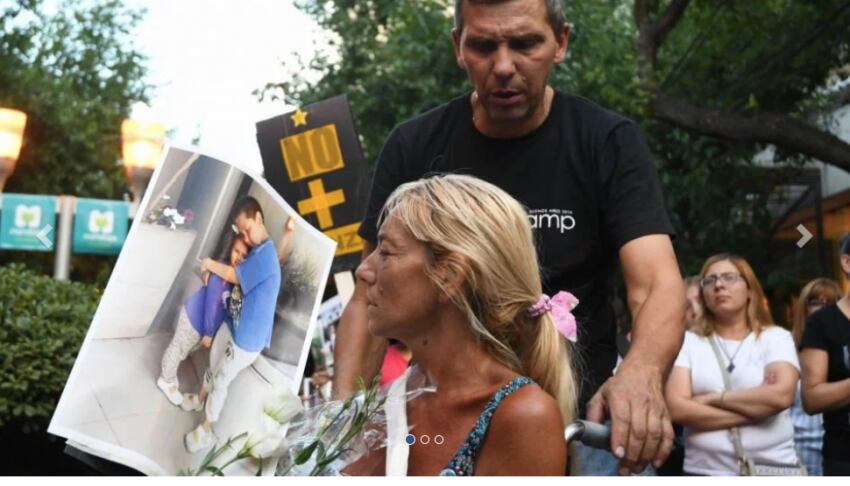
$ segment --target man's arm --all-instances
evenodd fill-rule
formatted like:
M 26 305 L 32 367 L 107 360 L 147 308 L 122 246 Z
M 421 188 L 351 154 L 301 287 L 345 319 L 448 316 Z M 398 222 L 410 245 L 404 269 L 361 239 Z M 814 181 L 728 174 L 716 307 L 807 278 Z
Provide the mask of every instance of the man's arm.
M 828 353 L 822 349 L 814 348 L 804 348 L 801 353 L 800 358 L 803 371 L 802 390 L 802 400 L 805 411 L 810 414 L 824 412 L 841 408 L 850 404 L 850 378 L 834 382 L 827 382 L 828 374 Z
M 587 418 L 592 421 L 603 422 L 607 411 L 612 423 L 611 449 L 620 460 L 621 473 L 640 471 L 651 462 L 660 467 L 672 448 L 673 431 L 662 391 L 663 384 L 685 336 L 683 324 L 685 302 L 684 287 L 669 235 L 656 234 L 639 237 L 623 245 L 619 252 L 633 322 L 631 348 L 615 375 L 603 384 L 588 404 Z
M 280 263 L 284 262 L 287 256 L 291 240 L 295 226 L 295 221 L 293 216 L 290 216 L 287 220 L 284 227 L 284 232 L 278 245 L 278 259 Z
M 334 355 L 334 367 L 333 394 L 336 399 L 343 399 L 357 392 L 357 377 L 360 376 L 369 384 L 380 369 L 386 351 L 387 343 L 385 339 L 372 336 L 368 330 L 368 320 L 365 282 L 357 279 L 352 297 L 342 313 L 338 327 L 336 337 Z M 374 246 L 364 239 L 363 260 L 374 250 Z
M 201 262 L 201 270 L 213 273 L 217 275 L 224 280 L 232 284 L 240 284 L 239 279 L 236 271 L 234 267 L 224 264 L 209 258 L 204 258 Z

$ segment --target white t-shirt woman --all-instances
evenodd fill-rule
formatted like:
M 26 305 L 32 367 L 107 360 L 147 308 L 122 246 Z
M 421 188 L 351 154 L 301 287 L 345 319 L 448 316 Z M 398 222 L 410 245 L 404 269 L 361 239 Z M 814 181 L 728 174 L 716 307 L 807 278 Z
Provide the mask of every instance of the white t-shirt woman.
M 717 336 L 703 337 L 688 331 L 674 366 L 690 370 L 692 392 L 694 396 L 712 393 L 719 393 L 725 390 L 723 377 L 709 339 L 717 339 L 724 365 L 730 364 L 727 356 L 733 357 L 734 367 L 730 374 L 732 390 L 758 387 L 767 381 L 766 366 L 776 362 L 787 362 L 799 371 L 799 364 L 793 339 L 789 332 L 777 326 L 769 326 L 756 335 L 750 332 L 743 341 L 726 340 Z M 757 464 L 776 465 L 792 465 L 798 463 L 793 440 L 794 433 L 793 426 L 787 409 L 756 423 L 739 427 L 743 447 L 748 457 Z M 684 469 L 687 473 L 702 475 L 738 475 L 739 471 L 735 449 L 729 429 L 709 431 L 697 431 L 685 426 L 685 454 Z

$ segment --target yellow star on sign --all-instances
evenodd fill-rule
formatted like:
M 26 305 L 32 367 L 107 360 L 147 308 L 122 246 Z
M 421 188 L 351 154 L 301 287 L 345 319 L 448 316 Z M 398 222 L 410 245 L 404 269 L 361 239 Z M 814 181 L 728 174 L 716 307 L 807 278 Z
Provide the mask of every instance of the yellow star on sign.
M 290 118 L 293 122 L 295 128 L 307 124 L 307 119 L 308 113 L 301 110 L 300 106 Z

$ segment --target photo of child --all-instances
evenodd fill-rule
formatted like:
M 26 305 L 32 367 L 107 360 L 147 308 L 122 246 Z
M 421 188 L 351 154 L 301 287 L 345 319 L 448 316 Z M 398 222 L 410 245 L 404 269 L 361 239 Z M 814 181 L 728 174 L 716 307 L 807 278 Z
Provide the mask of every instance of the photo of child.
M 206 283 L 187 300 L 181 309 L 175 333 L 162 358 L 162 372 L 156 384 L 173 405 L 179 406 L 183 405 L 183 396 L 180 392 L 177 376 L 178 365 L 187 358 L 189 354 L 200 346 L 210 350 L 213 338 L 224 321 L 225 311 L 225 299 L 232 294 L 233 284 L 224 280 L 218 274 L 207 275 Z M 229 261 L 231 266 L 237 266 L 242 263 L 250 248 L 244 238 L 235 235 L 230 237 L 229 252 Z
M 205 403 L 203 422 L 185 436 L 186 449 L 191 453 L 210 447 L 215 441 L 210 425 L 217 420 L 226 399 L 229 385 L 240 371 L 254 362 L 262 349 L 269 348 L 271 341 L 271 334 L 281 277 L 278 254 L 264 224 L 263 211 L 256 199 L 247 195 L 237 203 L 234 222 L 242 238 L 252 246 L 244 260 L 227 265 L 208 258 L 202 261 L 201 268 L 205 273 L 211 273 L 211 278 L 218 278 L 241 289 L 241 305 L 234 306 L 237 310 L 225 315 L 227 326 L 221 326 L 215 337 L 215 350 L 211 351 L 209 368 L 205 373 L 202 388 L 198 395 L 190 395 L 188 408 L 196 409 Z M 286 235 L 290 235 L 293 227 L 291 218 L 286 225 Z

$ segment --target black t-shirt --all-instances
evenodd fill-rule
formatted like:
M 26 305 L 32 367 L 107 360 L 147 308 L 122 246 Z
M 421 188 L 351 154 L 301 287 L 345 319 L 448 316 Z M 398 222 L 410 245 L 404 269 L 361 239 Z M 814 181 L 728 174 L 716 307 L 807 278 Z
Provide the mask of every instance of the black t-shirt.
M 651 234 L 674 234 L 663 204 L 659 182 L 648 148 L 635 123 L 579 97 L 556 92 L 549 116 L 538 129 L 522 137 L 508 140 L 489 138 L 474 128 L 468 94 L 397 126 L 390 134 L 379 157 L 366 216 L 360 228 L 360 236 L 375 244 L 377 237 L 377 217 L 388 196 L 401 184 L 434 172 L 462 173 L 479 177 L 501 187 L 526 206 L 535 233 L 545 292 L 550 295 L 560 290 L 571 291 L 581 302 L 574 311 L 579 323 L 578 342 L 579 346 L 582 407 L 611 372 L 616 362 L 615 319 L 606 297 L 608 273 L 620 247 L 632 239 Z
M 812 348 L 824 350 L 828 355 L 828 365 L 827 382 L 836 382 L 850 378 L 850 321 L 838 307 L 837 304 L 831 304 L 816 312 L 809 317 L 801 340 L 801 348 Z M 846 461 L 850 460 L 850 406 L 846 406 L 839 409 L 823 413 L 824 428 L 825 432 L 823 450 L 824 457 Z

